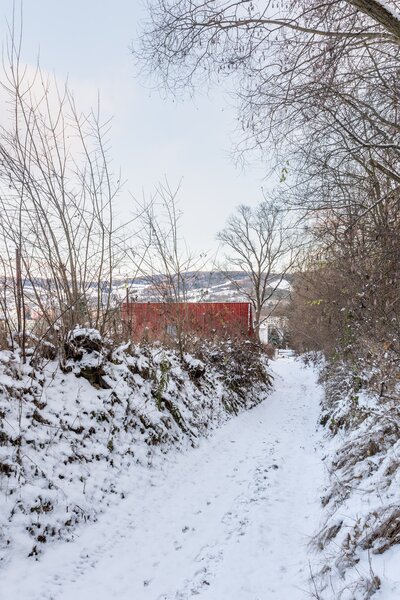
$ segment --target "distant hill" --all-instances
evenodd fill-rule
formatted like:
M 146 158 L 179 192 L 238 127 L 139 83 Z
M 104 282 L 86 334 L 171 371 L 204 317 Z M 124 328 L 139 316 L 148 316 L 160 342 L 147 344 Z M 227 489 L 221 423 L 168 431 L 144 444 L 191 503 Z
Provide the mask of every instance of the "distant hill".
M 187 300 L 194 302 L 238 301 L 247 301 L 246 294 L 241 293 L 237 288 L 251 292 L 251 281 L 247 274 L 239 271 L 226 272 L 222 271 L 204 271 L 196 272 L 186 272 L 184 276 Z M 113 281 L 113 292 L 114 300 L 119 301 L 125 297 L 128 289 L 129 296 L 132 301 L 158 301 L 162 299 L 161 289 L 167 286 L 167 280 L 162 274 L 150 277 L 143 276 L 132 279 L 119 278 Z M 277 273 L 270 277 L 270 284 L 274 289 L 279 282 L 270 304 L 275 304 L 277 299 L 284 299 L 289 297 L 294 277 L 290 274 L 283 277 Z M 35 287 L 36 292 L 45 295 L 52 291 L 51 279 L 36 278 L 32 281 L 26 278 L 23 282 L 27 304 L 29 309 L 29 296 L 34 293 L 31 287 Z M 12 294 L 13 283 L 11 279 L 3 279 L 2 284 L 7 289 L 7 293 Z M 106 295 L 109 289 L 109 283 L 104 281 L 101 287 Z M 93 283 L 91 288 L 97 294 L 97 284 Z M 34 301 L 32 307 L 37 305 Z
M 246 296 L 238 290 L 238 286 L 245 290 L 251 291 L 251 281 L 247 274 L 237 271 L 232 272 L 216 271 L 202 271 L 198 272 L 187 272 L 184 277 L 188 301 L 238 301 L 245 300 Z M 128 284 L 130 297 L 136 300 L 153 300 L 160 297 L 159 291 L 165 281 L 165 277 L 161 275 L 147 279 L 143 277 L 133 279 L 126 281 L 115 282 L 114 286 L 120 290 L 120 294 L 124 293 Z M 276 274 L 270 277 L 270 287 L 278 286 L 274 294 L 275 297 L 289 297 L 293 276 Z

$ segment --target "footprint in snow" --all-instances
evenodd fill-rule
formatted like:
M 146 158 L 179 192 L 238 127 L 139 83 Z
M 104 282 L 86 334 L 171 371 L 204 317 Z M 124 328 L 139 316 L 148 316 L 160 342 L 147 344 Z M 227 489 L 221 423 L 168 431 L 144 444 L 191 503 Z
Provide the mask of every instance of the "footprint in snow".
M 178 543 L 180 542 L 175 541 L 174 543 L 174 547 L 175 551 L 179 551 L 178 550 L 182 549 L 182 545 L 180 544 Z

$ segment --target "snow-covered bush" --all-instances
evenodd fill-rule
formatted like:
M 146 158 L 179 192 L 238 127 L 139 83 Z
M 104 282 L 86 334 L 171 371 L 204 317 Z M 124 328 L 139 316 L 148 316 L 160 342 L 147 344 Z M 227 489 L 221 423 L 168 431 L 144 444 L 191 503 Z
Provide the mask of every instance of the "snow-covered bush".
M 326 513 L 326 522 L 313 543 L 322 553 L 320 571 L 318 575 L 320 597 L 324 598 L 324 590 L 334 590 L 338 599 L 356 598 L 361 600 L 368 599 L 380 588 L 383 566 L 380 555 L 387 552 L 394 552 L 400 558 L 400 510 L 398 501 L 400 488 L 400 390 L 398 385 L 391 386 L 390 391 L 381 385 L 384 373 L 377 368 L 356 372 L 346 362 L 330 362 L 322 373 L 326 391 L 321 422 L 327 429 L 327 439 L 328 454 L 325 460 L 330 476 L 330 485 L 322 500 Z M 392 574 L 386 565 L 385 576 L 390 579 Z M 393 571 L 393 580 L 397 577 Z

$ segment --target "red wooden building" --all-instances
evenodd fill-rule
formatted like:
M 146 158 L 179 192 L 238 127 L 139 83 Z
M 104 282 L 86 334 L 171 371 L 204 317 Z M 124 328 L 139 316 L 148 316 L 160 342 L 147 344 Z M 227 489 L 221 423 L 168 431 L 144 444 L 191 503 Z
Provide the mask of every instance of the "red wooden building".
M 132 333 L 132 339 L 139 340 L 146 337 L 152 340 L 161 339 L 166 336 L 176 336 L 178 332 L 192 333 L 201 337 L 222 336 L 244 336 L 248 337 L 253 335 L 252 308 L 250 303 L 244 302 L 179 303 L 160 303 L 152 302 L 142 303 L 130 302 L 122 304 L 122 319 L 128 326 Z

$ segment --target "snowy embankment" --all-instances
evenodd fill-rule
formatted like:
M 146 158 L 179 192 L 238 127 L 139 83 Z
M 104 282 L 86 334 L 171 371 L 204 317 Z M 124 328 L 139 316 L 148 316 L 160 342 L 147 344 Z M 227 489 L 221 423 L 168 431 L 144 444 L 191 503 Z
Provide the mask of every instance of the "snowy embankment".
M 226 423 L 207 439 L 200 440 L 199 446 L 184 453 L 170 452 L 161 460 L 155 460 L 152 470 L 142 465 L 132 465 L 123 481 L 126 492 L 123 502 L 118 496 L 97 522 L 83 529 L 73 542 L 56 544 L 36 561 L 18 557 L 5 569 L 2 578 L 2 587 L 13 600 L 111 600 L 188 600 L 194 598 L 213 600 L 304 600 L 310 597 L 308 544 L 321 518 L 320 492 L 326 474 L 318 452 L 320 435 L 316 430 L 322 392 L 316 381 L 316 372 L 288 357 L 274 362 L 275 389 L 265 402 Z
M 136 480 L 146 468 L 161 461 L 162 457 L 173 449 L 183 450 L 196 445 L 211 429 L 227 420 L 230 414 L 255 406 L 269 394 L 270 381 L 263 356 L 246 344 L 236 346 L 228 343 L 204 344 L 198 351 L 201 360 L 188 355 L 179 358 L 177 354 L 164 348 L 126 345 L 113 350 L 94 330 L 75 330 L 66 344 L 66 359 L 61 370 L 58 361 L 50 361 L 44 366 L 21 366 L 18 354 L 0 352 L 0 566 L 5 569 L 8 562 L 31 556 L 31 562 L 56 540 L 72 541 L 81 523 L 95 521 L 100 513 L 115 504 L 124 513 L 123 498 L 136 487 Z M 30 593 L 19 597 L 23 600 L 33 597 Z M 7 597 L 16 600 L 17 595 L 9 593 Z
M 325 524 L 315 540 L 315 546 L 320 550 L 319 567 L 314 566 L 315 584 L 320 600 L 366 600 L 372 597 L 377 600 L 398 600 L 400 596 L 400 420 L 398 390 L 386 395 L 381 385 L 381 394 L 372 392 L 374 372 L 353 374 L 347 365 L 332 364 L 325 371 L 326 391 L 321 422 L 327 429 L 324 445 L 326 453 L 325 463 L 330 475 L 328 490 L 322 499 L 325 515 Z

